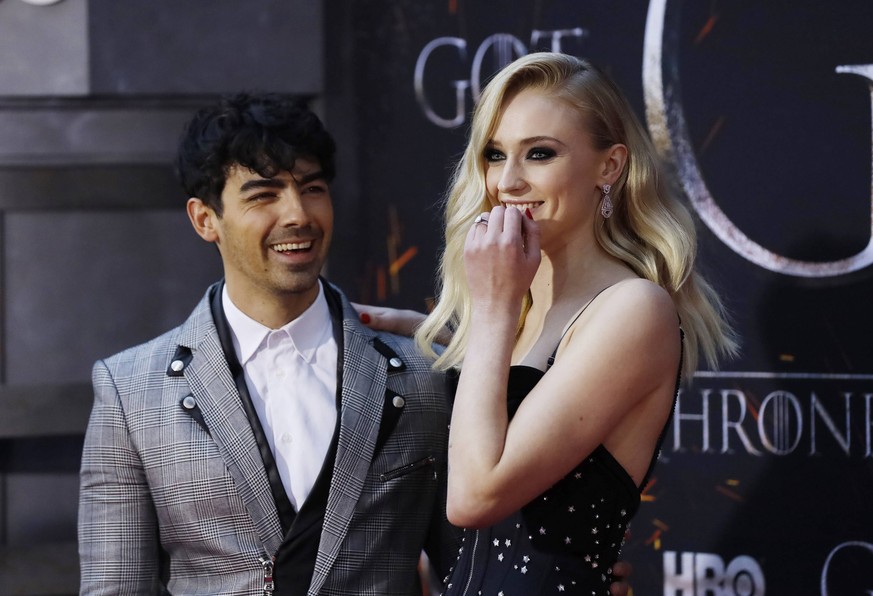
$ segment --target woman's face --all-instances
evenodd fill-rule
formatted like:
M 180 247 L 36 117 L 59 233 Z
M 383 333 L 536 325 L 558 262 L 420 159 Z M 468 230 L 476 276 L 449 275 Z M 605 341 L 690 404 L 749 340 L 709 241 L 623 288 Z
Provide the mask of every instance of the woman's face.
M 493 136 L 485 148 L 486 187 L 491 204 L 530 210 L 534 219 L 540 224 L 544 248 L 568 234 L 579 234 L 581 230 L 591 231 L 592 226 L 584 224 L 594 216 L 600 197 L 599 186 L 604 183 L 606 152 L 594 149 L 582 115 L 566 102 L 536 90 L 523 90 L 506 104 Z

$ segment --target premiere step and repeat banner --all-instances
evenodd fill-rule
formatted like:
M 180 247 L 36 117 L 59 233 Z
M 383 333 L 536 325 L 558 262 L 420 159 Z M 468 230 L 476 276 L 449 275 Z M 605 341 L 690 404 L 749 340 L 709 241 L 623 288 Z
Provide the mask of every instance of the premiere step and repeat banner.
M 423 309 L 431 294 L 440 239 L 440 204 L 451 166 L 462 150 L 472 107 L 489 76 L 514 58 L 535 50 L 551 50 L 589 58 L 610 72 L 627 93 L 660 151 L 667 157 L 699 222 L 701 267 L 723 295 L 743 339 L 743 355 L 717 371 L 702 370 L 681 393 L 672 427 L 623 554 L 634 564 L 633 585 L 636 596 L 873 595 L 873 246 L 871 232 L 873 148 L 873 6 L 869 0 L 737 0 L 729 1 L 625 0 L 483 1 L 467 0 L 346 2 L 351 34 L 344 44 L 355 60 L 356 191 L 362 210 L 355 277 L 344 284 L 366 301 Z

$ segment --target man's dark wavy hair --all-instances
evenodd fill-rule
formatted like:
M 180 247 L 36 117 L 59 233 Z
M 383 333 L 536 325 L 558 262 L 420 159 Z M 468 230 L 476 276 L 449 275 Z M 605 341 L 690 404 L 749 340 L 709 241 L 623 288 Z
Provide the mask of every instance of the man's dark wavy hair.
M 177 174 L 188 197 L 198 197 L 221 217 L 222 211 L 221 195 L 230 169 L 235 163 L 247 168 L 266 178 L 272 177 L 283 171 L 292 171 L 297 158 L 302 157 L 316 160 L 320 165 L 326 179 L 329 183 L 335 175 L 335 143 L 317 116 L 310 110 L 305 101 L 271 93 L 260 94 L 240 93 L 223 98 L 215 105 L 199 109 L 185 127 L 179 145 L 176 166 Z

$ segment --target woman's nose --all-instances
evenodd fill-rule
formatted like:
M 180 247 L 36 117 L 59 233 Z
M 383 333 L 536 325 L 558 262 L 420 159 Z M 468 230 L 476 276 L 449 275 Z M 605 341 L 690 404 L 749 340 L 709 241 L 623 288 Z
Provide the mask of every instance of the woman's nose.
M 516 192 L 524 188 L 524 181 L 521 170 L 519 167 L 507 162 L 504 166 L 499 180 L 497 188 L 499 192 L 506 193 Z

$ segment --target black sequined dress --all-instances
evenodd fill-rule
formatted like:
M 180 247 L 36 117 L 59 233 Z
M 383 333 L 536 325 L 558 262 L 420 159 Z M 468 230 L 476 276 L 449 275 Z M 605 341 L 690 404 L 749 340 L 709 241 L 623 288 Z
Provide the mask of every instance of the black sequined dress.
M 619 556 L 625 533 L 640 504 L 640 489 L 623 468 L 601 444 L 588 458 L 552 487 L 510 517 L 489 528 L 465 531 L 457 562 L 444 582 L 444 596 L 488 596 L 589 595 L 608 596 L 612 577 L 611 568 Z M 511 419 L 525 397 L 545 373 L 538 369 L 522 366 L 512 366 L 509 375 L 508 409 Z M 652 470 L 664 436 L 663 431 L 642 486 L 644 487 Z

